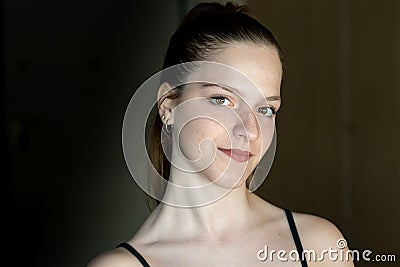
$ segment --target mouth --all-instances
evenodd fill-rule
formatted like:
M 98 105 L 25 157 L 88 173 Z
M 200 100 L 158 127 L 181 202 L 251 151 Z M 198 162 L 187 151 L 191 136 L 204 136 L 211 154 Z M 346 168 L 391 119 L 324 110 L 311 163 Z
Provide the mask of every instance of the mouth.
M 243 162 L 248 161 L 253 154 L 252 153 L 248 151 L 244 151 L 239 149 L 228 149 L 218 148 L 219 150 L 227 155 L 233 159 L 239 162 Z

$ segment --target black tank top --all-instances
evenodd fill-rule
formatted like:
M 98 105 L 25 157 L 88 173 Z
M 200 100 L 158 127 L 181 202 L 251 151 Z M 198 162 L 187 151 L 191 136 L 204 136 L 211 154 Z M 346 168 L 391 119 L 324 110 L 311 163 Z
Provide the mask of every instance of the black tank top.
M 303 255 L 303 249 L 297 229 L 294 220 L 292 213 L 289 209 L 285 209 L 285 212 L 286 216 L 296 247 L 298 253 L 300 257 L 302 267 L 308 267 L 308 265 L 306 261 L 302 255 Z M 125 242 L 118 245 L 117 248 L 120 247 L 124 248 L 127 250 L 137 258 L 144 267 L 150 267 L 150 266 L 140 253 L 136 250 L 129 244 Z

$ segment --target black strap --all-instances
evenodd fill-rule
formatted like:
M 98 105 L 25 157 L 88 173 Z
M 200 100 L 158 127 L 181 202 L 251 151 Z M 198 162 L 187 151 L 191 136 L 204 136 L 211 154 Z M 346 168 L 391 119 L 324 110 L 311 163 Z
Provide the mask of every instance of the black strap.
M 308 267 L 308 265 L 303 254 L 303 249 L 297 229 L 294 220 L 292 213 L 289 209 L 285 209 L 285 213 L 288 221 L 291 232 L 300 258 L 302 267 Z M 144 258 L 129 244 L 125 242 L 120 244 L 116 247 L 122 247 L 126 249 L 137 258 L 144 267 L 150 267 L 150 266 Z
M 137 251 L 129 244 L 125 242 L 124 242 L 120 244 L 116 247 L 122 247 L 129 251 L 132 254 L 137 258 L 144 267 L 150 267 L 150 266 L 144 258 L 140 255 L 138 251 Z
M 292 213 L 289 209 L 285 209 L 286 216 L 288 221 L 291 232 L 300 258 L 302 267 L 308 267 L 308 265 L 305 258 L 303 254 L 303 248 L 300 239 L 294 220 Z

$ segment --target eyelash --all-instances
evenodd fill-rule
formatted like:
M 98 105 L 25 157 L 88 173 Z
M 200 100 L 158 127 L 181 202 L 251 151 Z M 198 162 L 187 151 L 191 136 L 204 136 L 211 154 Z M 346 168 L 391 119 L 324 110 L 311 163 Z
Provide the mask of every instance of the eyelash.
M 272 115 L 272 116 L 268 116 L 266 117 L 271 117 L 274 115 L 276 115 L 276 109 L 274 107 L 270 106 L 268 107 L 261 107 L 256 110 L 261 113 L 262 113 L 261 110 L 265 108 L 268 109 L 270 109 L 272 113 Z M 265 115 L 264 113 L 263 115 Z
M 210 100 L 213 104 L 221 106 L 226 106 L 230 104 L 225 105 L 216 103 L 215 101 L 223 99 L 229 101 L 232 105 L 232 101 L 230 101 L 228 96 L 220 95 L 216 96 L 214 96 L 210 97 Z M 268 116 L 266 117 L 271 117 L 276 114 L 276 109 L 274 107 L 270 106 L 268 107 L 261 107 L 257 109 L 257 113 L 258 112 L 264 115 L 262 111 L 264 109 L 270 109 L 272 113 L 272 116 Z
M 228 102 L 232 104 L 232 102 L 229 98 L 228 96 L 220 95 L 216 96 L 212 96 L 210 99 L 211 102 L 216 105 L 224 106 L 226 105 L 219 104 L 215 102 L 214 101 L 222 99 L 225 100 L 230 101 Z

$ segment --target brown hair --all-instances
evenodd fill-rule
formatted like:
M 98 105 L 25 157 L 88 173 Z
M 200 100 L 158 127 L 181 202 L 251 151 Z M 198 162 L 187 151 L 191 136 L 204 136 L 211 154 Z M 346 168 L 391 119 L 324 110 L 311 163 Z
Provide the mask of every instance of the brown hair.
M 233 43 L 238 42 L 249 42 L 275 48 L 279 56 L 282 64 L 282 51 L 277 41 L 270 30 L 269 30 L 254 18 L 247 14 L 247 7 L 243 5 L 239 5 L 229 2 L 225 4 L 215 3 L 200 3 L 190 10 L 183 19 L 180 25 L 171 38 L 165 56 L 164 62 L 162 70 L 177 64 L 194 61 L 209 60 L 217 53 Z M 170 163 L 164 154 L 160 139 L 163 123 L 159 115 L 157 106 L 153 108 L 148 127 L 149 129 L 146 142 L 150 159 L 154 167 L 161 176 L 167 180 L 169 179 Z M 167 97 L 174 98 L 178 98 L 182 88 L 175 88 L 174 93 Z

